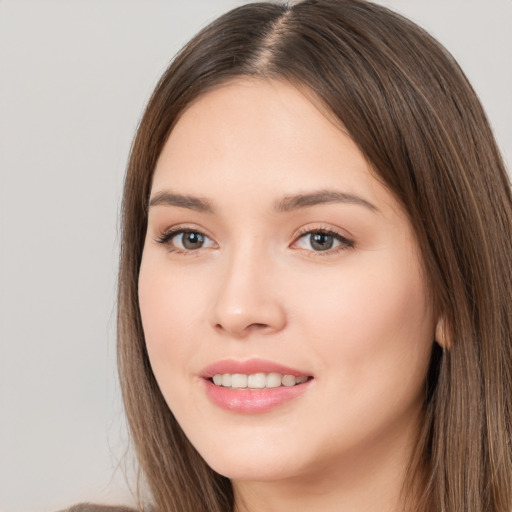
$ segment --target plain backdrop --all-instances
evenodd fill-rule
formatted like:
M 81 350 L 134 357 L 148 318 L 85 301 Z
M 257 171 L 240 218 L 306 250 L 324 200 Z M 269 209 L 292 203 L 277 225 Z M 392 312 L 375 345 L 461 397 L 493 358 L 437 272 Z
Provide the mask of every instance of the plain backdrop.
M 215 16 L 243 2 L 232 0 L 0 0 L 0 512 L 50 512 L 83 500 L 111 503 L 134 503 L 122 472 L 126 437 L 115 364 L 115 294 L 118 251 L 118 215 L 124 171 L 133 133 L 154 85 L 180 46 Z M 512 0 L 384 0 L 380 1 L 413 19 L 437 37 L 457 58 L 481 97 L 509 166 L 512 160 Z

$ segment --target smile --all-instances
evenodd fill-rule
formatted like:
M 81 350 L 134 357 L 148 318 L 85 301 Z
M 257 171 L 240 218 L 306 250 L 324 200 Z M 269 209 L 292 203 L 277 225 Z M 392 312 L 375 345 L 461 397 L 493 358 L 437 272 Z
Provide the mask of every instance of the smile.
M 308 391 L 314 383 L 314 377 L 309 371 L 303 371 L 266 360 L 258 359 L 250 359 L 245 361 L 229 360 L 219 361 L 205 368 L 200 374 L 205 393 L 212 403 L 221 408 L 233 413 L 251 414 L 268 412 L 284 405 L 294 400 Z
M 271 373 L 255 373 L 250 375 L 239 373 L 229 374 L 231 373 L 215 374 L 212 378 L 213 383 L 218 386 L 234 389 L 254 389 L 277 388 L 282 386 L 289 387 L 304 383 L 308 380 L 307 376 L 296 377 L 296 376 L 273 372 Z

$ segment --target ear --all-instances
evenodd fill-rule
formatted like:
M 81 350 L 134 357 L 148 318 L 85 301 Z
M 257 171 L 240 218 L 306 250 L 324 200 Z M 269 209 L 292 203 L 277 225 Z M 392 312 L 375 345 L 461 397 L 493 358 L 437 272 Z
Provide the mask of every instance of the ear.
M 444 317 L 440 316 L 436 325 L 435 332 L 435 341 L 440 345 L 443 350 L 448 350 L 452 348 L 452 344 L 446 321 Z

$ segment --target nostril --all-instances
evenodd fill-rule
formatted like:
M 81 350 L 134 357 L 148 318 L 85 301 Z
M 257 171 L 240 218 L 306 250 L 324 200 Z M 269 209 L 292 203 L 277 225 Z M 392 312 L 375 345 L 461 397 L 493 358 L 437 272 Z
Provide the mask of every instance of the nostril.
M 247 304 L 243 307 L 239 305 L 237 307 L 227 304 L 217 303 L 212 311 L 211 324 L 219 334 L 229 334 L 238 338 L 244 337 L 251 333 L 267 333 L 280 331 L 286 323 L 286 316 L 284 311 L 280 304 L 275 301 L 267 304 L 260 303 Z
M 255 330 L 259 330 L 264 329 L 269 327 L 267 324 L 263 323 L 252 323 L 245 327 L 244 326 L 244 330 L 247 331 L 254 329 Z M 224 330 L 225 328 L 221 323 L 217 323 L 214 327 L 219 330 Z

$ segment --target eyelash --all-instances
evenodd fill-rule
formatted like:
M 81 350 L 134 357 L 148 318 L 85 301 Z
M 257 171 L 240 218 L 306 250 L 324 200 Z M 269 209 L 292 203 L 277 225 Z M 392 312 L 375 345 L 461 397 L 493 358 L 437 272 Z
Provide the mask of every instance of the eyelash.
M 198 234 L 205 238 L 210 239 L 205 233 L 197 229 L 184 227 L 175 227 L 177 228 L 172 228 L 159 234 L 155 237 L 155 241 L 159 244 L 166 245 L 169 252 L 190 256 L 194 255 L 198 250 L 190 250 L 182 249 L 171 244 L 171 240 L 179 234 L 194 233 Z
M 315 257 L 319 257 L 333 255 L 345 250 L 355 248 L 355 242 L 342 235 L 338 232 L 328 228 L 318 227 L 320 228 L 310 228 L 306 227 L 300 230 L 292 245 L 296 244 L 299 240 L 307 235 L 322 234 L 331 236 L 340 243 L 338 247 L 321 251 L 307 250 Z
M 332 255 L 345 250 L 350 249 L 355 247 L 355 242 L 335 231 L 327 228 L 303 228 L 297 235 L 292 245 L 294 245 L 307 235 L 320 234 L 331 236 L 340 243 L 335 249 L 328 249 L 323 251 L 305 250 L 315 256 L 325 256 Z M 212 240 L 205 233 L 197 229 L 182 227 L 176 227 L 158 234 L 155 238 L 155 242 L 162 245 L 167 245 L 169 252 L 190 256 L 197 252 L 199 248 L 195 250 L 191 249 L 185 250 L 172 245 L 171 240 L 177 235 L 189 233 L 196 233 L 203 237 Z

